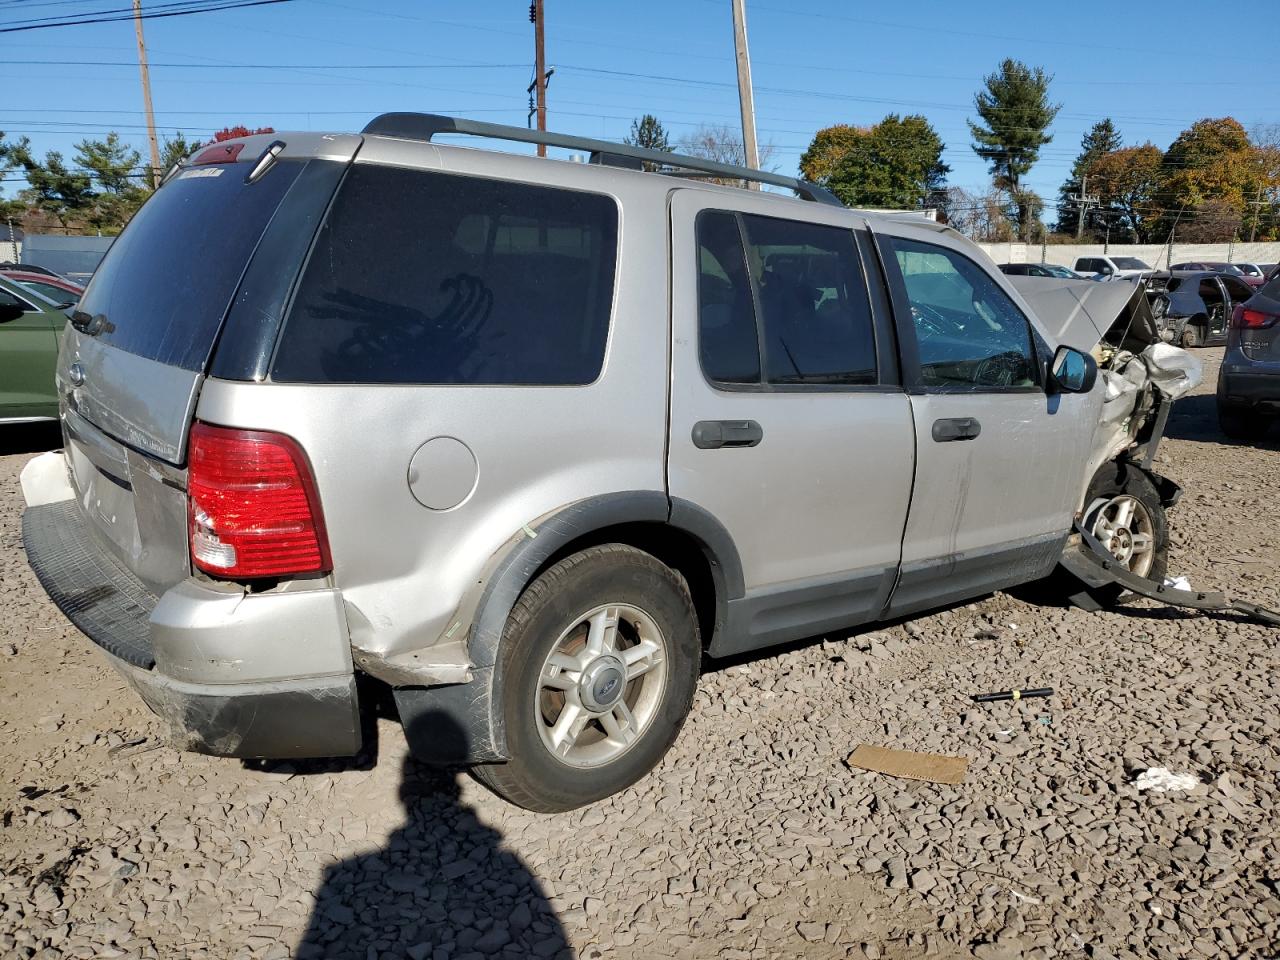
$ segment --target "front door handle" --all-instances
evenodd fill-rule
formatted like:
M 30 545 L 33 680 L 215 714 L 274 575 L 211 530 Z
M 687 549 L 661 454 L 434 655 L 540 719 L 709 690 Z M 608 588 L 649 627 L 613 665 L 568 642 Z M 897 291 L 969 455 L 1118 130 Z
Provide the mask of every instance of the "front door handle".
M 939 419 L 934 422 L 932 428 L 932 437 L 935 442 L 945 442 L 976 439 L 982 430 L 980 424 L 975 418 L 968 418 L 959 418 Z
M 717 421 L 698 421 L 692 428 L 692 439 L 695 446 L 700 449 L 716 449 L 728 447 L 754 447 L 762 441 L 763 435 L 762 427 L 756 422 L 751 420 L 721 420 Z

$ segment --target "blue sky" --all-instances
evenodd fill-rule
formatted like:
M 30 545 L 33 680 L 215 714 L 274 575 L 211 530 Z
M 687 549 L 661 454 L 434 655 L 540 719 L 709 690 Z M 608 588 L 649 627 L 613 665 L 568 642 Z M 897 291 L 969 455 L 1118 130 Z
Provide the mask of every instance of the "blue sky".
M 1053 73 L 1052 97 L 1064 105 L 1029 183 L 1051 201 L 1078 151 L 1081 134 L 1096 120 L 1110 115 L 1130 145 L 1150 140 L 1163 148 L 1195 118 L 1232 115 L 1245 124 L 1280 121 L 1280 57 L 1274 44 L 1248 42 L 1269 35 L 1274 9 L 1264 2 L 1235 2 L 1228 20 L 1206 16 L 1203 3 L 1169 2 L 1146 16 L 1124 7 L 1076 18 L 1067 4 L 916 1 L 910 4 L 774 0 L 746 0 L 761 141 L 774 143 L 776 169 L 791 175 L 815 130 L 835 122 L 872 124 L 889 112 L 922 113 L 946 142 L 951 184 L 981 190 L 988 180 L 983 162 L 973 154 L 965 124 L 982 77 L 1009 55 Z M 158 126 L 200 137 L 235 122 L 286 129 L 359 129 L 368 118 L 387 109 L 445 112 L 503 123 L 525 124 L 533 35 L 523 0 L 463 3 L 350 0 L 295 0 L 291 3 L 145 22 Z M 652 111 L 677 138 L 703 122 L 738 124 L 729 0 L 649 0 L 639 3 L 546 0 L 548 63 L 557 68 L 549 90 L 549 127 L 614 140 L 627 134 L 632 117 Z M 7 136 L 28 135 L 37 150 L 60 149 L 69 157 L 75 140 L 115 129 L 146 152 L 132 23 L 124 22 L 0 34 L 5 89 L 0 126 Z M 103 0 L 0 0 L 0 22 L 123 6 Z

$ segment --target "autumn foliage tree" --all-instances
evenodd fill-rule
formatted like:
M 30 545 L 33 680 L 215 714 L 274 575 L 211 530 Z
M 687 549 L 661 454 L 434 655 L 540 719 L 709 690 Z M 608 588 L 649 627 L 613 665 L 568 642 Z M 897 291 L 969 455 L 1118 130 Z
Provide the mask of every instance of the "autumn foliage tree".
M 828 187 L 845 204 L 852 206 L 910 209 L 919 207 L 929 197 L 942 192 L 949 167 L 941 161 L 944 145 L 937 133 L 923 116 L 890 114 L 874 126 L 862 127 L 839 125 L 819 131 L 801 159 L 800 168 L 802 176 Z
M 1116 149 L 1095 158 L 1083 171 L 1088 178 L 1089 192 L 1099 198 L 1099 212 L 1113 224 L 1113 239 L 1143 243 L 1157 241 L 1153 228 L 1161 216 L 1160 196 L 1163 153 L 1149 142 L 1141 146 Z M 1119 227 L 1120 235 L 1116 235 L 1114 227 Z

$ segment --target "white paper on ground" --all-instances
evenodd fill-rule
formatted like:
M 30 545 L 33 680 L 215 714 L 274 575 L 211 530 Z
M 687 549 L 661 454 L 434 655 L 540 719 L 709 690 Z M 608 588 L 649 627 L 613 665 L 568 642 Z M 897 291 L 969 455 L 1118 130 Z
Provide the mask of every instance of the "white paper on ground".
M 1163 767 L 1155 767 L 1144 771 L 1136 778 L 1135 785 L 1139 791 L 1150 790 L 1157 792 L 1184 791 L 1193 789 L 1199 782 L 1196 777 L 1186 774 L 1175 774 Z

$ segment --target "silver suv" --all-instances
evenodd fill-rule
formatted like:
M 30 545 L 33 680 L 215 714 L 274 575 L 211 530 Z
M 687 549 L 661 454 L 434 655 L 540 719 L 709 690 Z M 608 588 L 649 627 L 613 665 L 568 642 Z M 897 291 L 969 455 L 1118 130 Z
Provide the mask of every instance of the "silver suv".
M 703 655 L 723 656 L 943 605 L 1050 574 L 1080 510 L 1093 509 L 1132 567 L 1162 562 L 1164 489 L 1148 476 L 1151 435 L 1102 435 L 1094 348 L 1106 326 L 1046 324 L 970 241 L 923 218 L 851 212 L 817 187 L 787 178 L 601 142 L 425 115 L 385 114 L 358 135 L 272 134 L 213 145 L 175 169 L 111 248 L 68 325 L 56 374 L 66 449 L 34 460 L 24 472 L 24 539 L 30 562 L 52 599 L 104 651 L 186 748 L 231 757 L 351 756 L 361 748 L 361 701 L 375 685 L 390 687 L 414 753 L 429 762 L 472 764 L 479 779 L 518 805 L 551 812 L 610 795 L 646 774 L 671 745 L 691 704 Z M 433 144 L 440 132 L 539 141 L 592 153 L 587 164 Z M 722 184 L 735 179 L 791 187 L 802 199 Z

